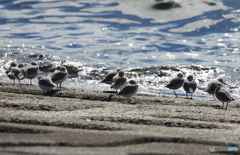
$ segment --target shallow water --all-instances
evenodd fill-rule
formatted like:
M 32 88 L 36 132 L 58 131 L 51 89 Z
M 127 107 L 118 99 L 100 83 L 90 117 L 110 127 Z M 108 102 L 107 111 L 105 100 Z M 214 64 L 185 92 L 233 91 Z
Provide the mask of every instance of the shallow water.
M 239 14 L 240 2 L 232 0 L 218 0 L 206 1 L 200 0 L 178 1 L 181 7 L 174 8 L 167 10 L 161 10 L 151 7 L 164 1 L 158 0 L 147 1 L 141 0 L 120 0 L 120 1 L 108 0 L 76 1 L 44 0 L 33 1 L 29 0 L 6 0 L 0 2 L 0 58 L 0 82 L 12 82 L 5 74 L 5 70 L 9 65 L 11 61 L 22 62 L 26 64 L 34 60 L 40 64 L 40 75 L 50 76 L 55 66 L 61 64 L 67 66 L 70 74 L 67 82 L 63 83 L 63 86 L 76 89 L 83 89 L 86 91 L 97 91 L 110 90 L 109 85 L 99 84 L 99 80 L 109 71 L 118 67 L 125 70 L 128 78 L 136 79 L 140 86 L 139 92 L 161 95 L 174 96 L 173 92 L 164 87 L 165 83 L 179 72 L 183 72 L 186 79 L 188 74 L 193 74 L 200 88 L 206 87 L 208 82 L 218 77 L 222 77 L 230 86 L 229 88 L 238 103 L 240 98 L 238 94 L 239 90 L 239 40 Z M 194 94 L 193 98 L 212 100 L 212 97 L 199 89 Z M 177 90 L 180 96 L 185 97 L 185 93 L 183 89 Z M 37 79 L 33 79 L 33 84 L 37 85 Z M 28 83 L 28 80 L 23 80 L 23 83 Z

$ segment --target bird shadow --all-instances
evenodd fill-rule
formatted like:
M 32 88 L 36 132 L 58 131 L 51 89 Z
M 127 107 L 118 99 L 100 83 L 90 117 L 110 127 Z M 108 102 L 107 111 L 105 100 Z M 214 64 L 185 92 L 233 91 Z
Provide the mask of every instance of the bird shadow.
M 215 109 L 219 109 L 226 110 L 221 107 L 223 106 L 215 105 L 211 105 L 211 107 L 213 107 Z
M 136 104 L 136 100 L 133 98 L 127 98 L 126 101 L 127 104 L 131 104 L 132 105 Z
M 108 101 L 111 101 L 113 96 L 115 95 L 110 94 L 108 98 Z
M 55 95 L 58 91 L 61 91 L 59 90 L 52 90 L 45 92 L 44 96 L 51 96 Z
M 193 100 L 193 98 L 183 98 L 186 99 Z
M 115 91 L 103 91 L 103 93 L 118 93 Z

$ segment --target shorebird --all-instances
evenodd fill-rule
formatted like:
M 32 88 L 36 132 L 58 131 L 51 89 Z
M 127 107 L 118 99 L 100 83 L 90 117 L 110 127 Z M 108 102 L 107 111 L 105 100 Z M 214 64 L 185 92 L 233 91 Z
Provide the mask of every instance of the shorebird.
M 218 100 L 222 102 L 223 102 L 222 108 L 223 110 L 224 102 L 227 102 L 226 110 L 228 106 L 228 102 L 234 101 L 235 100 L 230 93 L 228 89 L 224 88 L 223 88 L 221 83 L 216 83 L 215 86 L 216 87 L 215 90 L 215 95 Z
M 209 94 L 213 96 L 214 100 L 216 100 L 214 96 L 215 92 L 216 85 L 215 87 L 215 85 L 216 83 L 228 85 L 224 82 L 223 83 L 223 79 L 221 78 L 216 79 L 218 80 L 214 80 L 208 84 L 207 88 L 204 89 L 204 91 L 209 93 Z
M 197 84 L 193 78 L 192 74 L 191 76 L 190 74 L 184 82 L 183 87 L 186 93 L 187 98 L 188 98 L 188 95 L 187 94 L 190 93 L 191 93 L 191 98 L 192 100 L 192 95 L 195 91 L 197 87 Z
M 113 80 L 112 86 L 111 84 L 111 88 L 115 88 L 116 90 L 117 93 L 117 89 L 121 89 L 124 85 L 126 82 L 126 76 L 124 76 L 124 72 L 123 71 L 119 71 L 117 75 L 114 76 L 112 82 Z
M 38 79 L 38 85 L 43 91 L 47 91 L 45 93 L 50 90 L 52 90 L 53 86 L 54 88 L 55 86 L 50 78 L 48 77 L 39 76 Z
M 32 81 L 31 80 L 37 76 L 39 72 L 39 67 L 35 61 L 32 61 L 31 64 L 30 64 L 26 67 L 27 71 L 27 77 L 26 78 L 30 79 L 30 85 L 32 85 Z
M 101 83 L 110 84 L 110 86 L 113 82 L 113 77 L 118 74 L 119 70 L 120 71 L 122 70 L 118 68 L 118 69 L 115 70 L 110 72 L 100 81 Z
M 181 88 L 182 87 L 184 82 L 183 75 L 182 73 L 178 73 L 177 75 L 178 76 L 174 78 L 169 81 L 169 83 L 164 87 L 170 88 L 168 89 L 173 89 L 176 96 L 177 98 L 177 95 L 175 91 L 177 89 Z
M 134 80 L 130 80 L 130 81 L 126 83 L 120 91 L 120 92 L 115 95 L 120 95 L 124 97 L 128 97 L 129 99 L 129 103 L 130 101 L 131 96 L 132 96 L 137 93 L 138 89 L 138 85 L 136 81 Z
M 27 70 L 21 62 L 20 64 L 19 62 L 18 67 L 12 67 L 10 72 L 7 74 L 10 76 L 14 76 L 14 78 L 18 80 L 20 87 L 21 87 L 20 79 L 21 80 L 22 80 L 26 78 L 27 76 Z
M 10 66 L 11 67 L 7 68 L 6 73 L 9 78 L 13 80 L 13 84 L 15 84 L 15 76 L 12 74 L 7 74 L 10 73 L 12 68 L 15 67 L 17 67 L 17 63 L 15 62 L 11 62 Z
M 68 73 L 66 67 L 62 66 L 58 66 L 52 75 L 51 79 L 53 83 L 57 84 L 57 87 L 60 91 L 61 89 L 61 84 L 67 79 L 68 75 Z M 58 84 L 60 84 L 60 88 L 59 89 Z

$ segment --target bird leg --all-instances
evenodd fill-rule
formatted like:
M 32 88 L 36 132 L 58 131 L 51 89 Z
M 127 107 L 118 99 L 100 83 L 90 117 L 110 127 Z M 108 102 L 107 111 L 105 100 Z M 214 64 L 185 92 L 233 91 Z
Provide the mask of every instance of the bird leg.
M 174 92 L 177 98 L 177 95 L 174 89 Z
M 227 103 L 226 110 L 228 106 L 228 101 Z
M 19 81 L 18 79 L 19 83 L 20 87 L 21 87 L 20 79 Z
M 60 84 L 60 91 L 61 89 L 61 82 Z
M 223 109 L 224 103 L 223 101 L 222 109 Z
M 193 99 L 192 96 L 192 92 L 191 95 L 191 99 Z
M 186 94 L 188 100 L 188 96 L 186 92 Z

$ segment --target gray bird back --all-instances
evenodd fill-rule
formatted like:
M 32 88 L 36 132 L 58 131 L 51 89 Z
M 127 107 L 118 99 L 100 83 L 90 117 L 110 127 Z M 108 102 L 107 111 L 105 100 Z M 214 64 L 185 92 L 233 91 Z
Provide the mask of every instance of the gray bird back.
M 170 80 L 170 81 L 166 86 L 167 88 L 176 90 L 177 89 L 181 88 L 183 86 L 184 80 L 184 79 L 177 77 L 174 78 Z
M 118 69 L 115 70 L 110 72 L 99 82 L 107 83 L 108 84 L 112 84 L 112 80 L 115 75 L 117 75 L 120 70 Z

